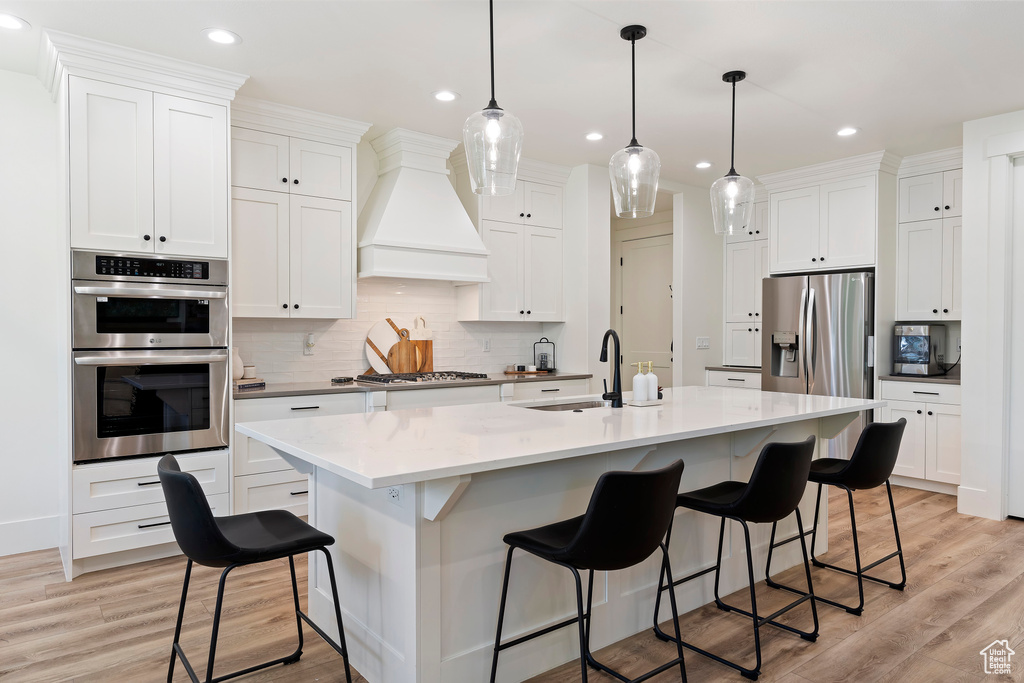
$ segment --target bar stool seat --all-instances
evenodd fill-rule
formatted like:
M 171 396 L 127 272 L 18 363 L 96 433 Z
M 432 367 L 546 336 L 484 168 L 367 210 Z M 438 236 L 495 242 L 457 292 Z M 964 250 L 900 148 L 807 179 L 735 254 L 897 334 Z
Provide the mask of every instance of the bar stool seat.
M 584 515 L 530 530 L 508 533 L 503 538 L 503 542 L 510 546 L 515 546 L 533 554 L 565 562 L 576 567 L 576 558 L 567 554 L 566 549 L 578 532 L 584 520 Z
M 249 564 L 279 559 L 300 553 L 309 552 L 334 543 L 333 537 L 316 529 L 289 512 L 282 510 L 269 510 L 217 518 L 217 526 L 228 541 L 238 547 L 237 552 L 217 559 L 205 565 L 225 567 L 231 564 Z

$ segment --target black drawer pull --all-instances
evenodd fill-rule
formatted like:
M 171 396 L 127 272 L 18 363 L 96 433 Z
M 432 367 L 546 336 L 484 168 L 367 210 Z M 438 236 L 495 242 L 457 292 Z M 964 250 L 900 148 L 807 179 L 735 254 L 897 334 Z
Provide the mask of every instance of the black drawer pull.
M 304 490 L 300 491 L 290 492 L 290 496 L 295 496 L 308 494 L 308 490 Z
M 747 380 L 740 378 L 727 378 L 727 382 L 728 381 L 745 382 Z
M 541 389 L 542 393 L 553 392 L 557 392 L 561 390 L 559 388 L 555 388 L 553 389 Z
M 145 524 L 141 524 L 137 525 L 139 529 L 143 529 L 155 527 L 166 526 L 171 524 L 170 520 L 158 523 Z
M 293 411 L 308 410 L 315 410 L 320 408 L 320 406 L 303 406 L 299 407 L 293 407 L 289 408 Z
M 138 482 L 138 486 L 142 487 L 143 486 L 147 486 L 156 485 L 160 484 L 159 480 L 156 481 Z
M 916 391 L 913 391 L 914 394 L 929 395 L 937 396 L 940 395 L 939 392 L 919 391 L 914 390 Z

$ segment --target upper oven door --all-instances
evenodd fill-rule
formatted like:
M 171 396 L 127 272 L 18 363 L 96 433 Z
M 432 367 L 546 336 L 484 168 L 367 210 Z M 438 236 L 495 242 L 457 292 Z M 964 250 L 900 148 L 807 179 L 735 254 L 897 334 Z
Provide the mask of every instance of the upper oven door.
M 226 287 L 177 284 L 74 280 L 72 284 L 73 314 L 73 349 L 127 348 L 223 347 L 227 345 L 229 314 Z

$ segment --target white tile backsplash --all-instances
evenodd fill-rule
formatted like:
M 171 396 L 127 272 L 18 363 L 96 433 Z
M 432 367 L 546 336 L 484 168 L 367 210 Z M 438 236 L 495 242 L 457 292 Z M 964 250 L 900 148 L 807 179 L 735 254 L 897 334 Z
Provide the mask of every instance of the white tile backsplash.
M 371 326 L 389 316 L 402 318 L 411 326 L 415 315 L 423 315 L 433 334 L 434 368 L 438 370 L 457 370 L 487 373 L 502 372 L 508 364 L 531 364 L 533 357 L 533 344 L 543 336 L 542 324 L 525 322 L 493 323 L 476 322 L 460 323 L 455 320 L 455 286 L 446 282 L 377 279 L 358 282 L 356 318 L 351 320 L 271 319 L 233 318 L 233 343 L 246 365 L 256 365 L 256 375 L 271 382 L 323 381 L 335 376 L 354 376 L 362 373 L 370 366 L 365 351 L 365 338 Z M 315 334 L 316 344 L 313 356 L 303 356 L 304 336 L 311 332 Z M 491 352 L 482 352 L 484 339 L 491 339 Z

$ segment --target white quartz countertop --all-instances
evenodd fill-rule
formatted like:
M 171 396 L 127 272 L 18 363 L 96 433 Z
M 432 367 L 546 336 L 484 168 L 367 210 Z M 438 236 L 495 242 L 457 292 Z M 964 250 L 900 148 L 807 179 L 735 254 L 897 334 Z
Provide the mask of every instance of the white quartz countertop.
M 692 386 L 667 391 L 661 405 L 647 407 L 593 408 L 581 412 L 529 410 L 520 406 L 563 402 L 567 399 L 493 403 L 239 423 L 237 431 L 303 461 L 371 489 L 508 468 L 592 454 L 682 440 L 884 407 L 885 401 L 764 392 L 733 388 Z

